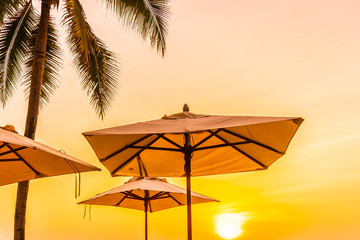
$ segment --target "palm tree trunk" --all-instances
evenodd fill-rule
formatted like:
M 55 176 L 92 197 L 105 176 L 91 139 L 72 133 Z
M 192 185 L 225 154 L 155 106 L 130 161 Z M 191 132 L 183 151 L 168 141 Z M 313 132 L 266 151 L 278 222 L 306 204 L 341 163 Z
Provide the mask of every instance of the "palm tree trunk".
M 25 133 L 24 135 L 30 138 L 34 139 L 39 111 L 40 96 L 45 61 L 45 57 L 47 38 L 47 33 L 50 16 L 50 0 L 42 0 L 41 9 L 41 14 L 37 38 L 36 40 L 34 56 L 32 70 L 32 74 L 27 117 L 26 122 Z M 29 181 L 19 182 L 18 186 L 14 224 L 14 240 L 25 240 L 25 223 L 27 199 L 29 186 Z

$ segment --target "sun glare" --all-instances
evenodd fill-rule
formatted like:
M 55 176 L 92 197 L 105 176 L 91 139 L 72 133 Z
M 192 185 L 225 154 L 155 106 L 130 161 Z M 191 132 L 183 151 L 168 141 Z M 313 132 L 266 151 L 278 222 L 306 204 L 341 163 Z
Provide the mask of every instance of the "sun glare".
M 219 236 L 224 239 L 234 239 L 241 235 L 243 232 L 242 226 L 244 223 L 248 218 L 246 214 L 244 213 L 226 213 L 228 214 L 223 214 L 217 215 L 216 220 L 216 231 Z

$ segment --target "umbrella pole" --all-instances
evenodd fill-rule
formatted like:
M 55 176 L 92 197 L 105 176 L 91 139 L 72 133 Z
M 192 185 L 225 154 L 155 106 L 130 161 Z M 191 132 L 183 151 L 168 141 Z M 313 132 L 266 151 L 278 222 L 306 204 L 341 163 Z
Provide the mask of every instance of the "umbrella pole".
M 145 194 L 145 199 L 144 203 L 145 209 L 145 240 L 148 240 L 148 192 L 146 189 Z
M 145 240 L 148 240 L 148 221 L 147 210 L 145 210 Z
M 186 132 L 185 137 L 185 154 L 184 158 L 185 162 L 186 180 L 186 184 L 187 204 L 187 220 L 188 240 L 192 240 L 192 220 L 191 201 L 191 158 L 190 139 L 190 134 Z
M 190 165 L 190 160 L 187 160 L 186 167 L 187 165 L 186 175 L 187 195 L 187 216 L 188 234 L 188 240 L 192 240 L 192 221 L 191 200 L 191 181 L 190 172 L 188 169 L 190 168 L 191 164 Z

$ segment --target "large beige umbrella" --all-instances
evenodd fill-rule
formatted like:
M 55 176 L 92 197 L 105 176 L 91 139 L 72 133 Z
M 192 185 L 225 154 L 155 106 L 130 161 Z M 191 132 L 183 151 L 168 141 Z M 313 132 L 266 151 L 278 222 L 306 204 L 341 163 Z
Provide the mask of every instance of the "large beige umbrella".
M 145 213 L 145 239 L 147 240 L 148 233 L 147 222 L 147 212 L 154 212 L 174 207 L 186 205 L 186 190 L 178 186 L 168 183 L 166 179 L 143 177 L 133 177 L 124 184 L 88 199 L 78 203 L 81 204 L 100 205 L 129 208 L 144 211 Z M 215 201 L 218 202 L 218 200 L 193 192 L 191 192 L 192 204 L 203 203 Z
M 143 171 L 149 176 L 173 177 L 180 176 L 186 176 L 187 182 L 187 191 L 191 192 L 190 176 L 198 176 L 260 170 L 265 170 L 275 161 L 285 154 L 290 142 L 303 120 L 297 117 L 266 117 L 205 115 L 191 113 L 185 104 L 183 112 L 164 117 L 160 119 L 82 133 L 91 145 L 102 164 L 111 172 L 112 176 L 141 176 Z M 191 199 L 189 194 L 188 203 L 188 240 L 192 239 L 191 228 Z
M 61 152 L 17 133 L 12 126 L 7 126 L 0 129 L 0 186 L 12 183 L 39 178 L 73 173 L 77 173 L 96 170 L 100 172 L 100 169 Z

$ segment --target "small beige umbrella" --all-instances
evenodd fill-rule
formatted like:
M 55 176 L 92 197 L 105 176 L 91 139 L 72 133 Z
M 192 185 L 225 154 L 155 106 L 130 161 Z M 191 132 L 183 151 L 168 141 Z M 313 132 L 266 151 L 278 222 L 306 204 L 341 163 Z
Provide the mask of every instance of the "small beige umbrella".
M 39 178 L 73 173 L 77 173 L 91 171 L 100 171 L 100 169 L 61 152 L 17 133 L 12 126 L 7 126 L 0 129 L 0 186 L 17 182 Z
M 183 112 L 164 117 L 160 119 L 82 133 L 91 145 L 100 161 L 110 172 L 114 176 L 140 176 L 145 171 L 147 176 L 171 177 L 186 176 L 187 186 L 187 191 L 191 192 L 191 176 L 199 176 L 261 170 L 265 170 L 285 153 L 290 142 L 303 120 L 298 117 L 268 117 L 246 116 L 229 116 L 196 114 L 189 112 L 189 107 L 185 104 Z M 191 199 L 189 194 L 187 203 L 188 219 L 188 240 L 192 240 L 191 219 Z
M 186 193 L 186 189 L 180 187 L 172 184 L 168 183 L 166 179 L 143 177 L 133 177 L 124 184 L 88 199 L 78 203 L 81 204 L 100 205 L 128 208 L 145 211 L 145 239 L 148 240 L 147 215 L 148 212 L 154 212 L 174 207 L 186 205 L 187 200 Z M 193 192 L 191 192 L 192 204 L 211 202 L 213 201 L 218 202 L 218 200 Z

